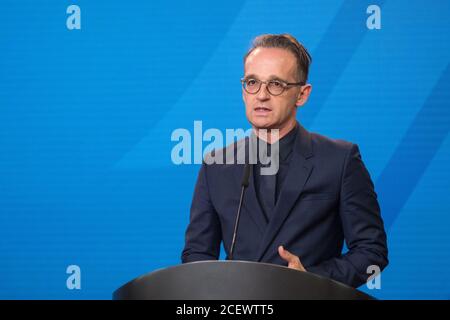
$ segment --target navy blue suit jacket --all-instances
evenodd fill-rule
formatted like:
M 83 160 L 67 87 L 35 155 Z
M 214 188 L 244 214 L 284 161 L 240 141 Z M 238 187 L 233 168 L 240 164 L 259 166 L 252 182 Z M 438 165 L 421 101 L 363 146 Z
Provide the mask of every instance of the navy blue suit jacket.
M 369 174 L 364 165 L 357 145 L 341 140 L 332 140 L 321 135 L 309 132 L 299 125 L 288 173 L 281 190 L 275 209 L 275 213 L 270 221 L 266 220 L 257 198 L 252 171 L 249 185 L 245 192 L 233 260 L 243 260 L 288 265 L 278 254 L 277 247 L 282 245 L 288 250 L 299 257 L 307 271 L 331 278 L 356 288 L 366 282 L 368 277 L 367 266 L 376 265 L 382 270 L 388 264 L 386 236 L 374 187 Z M 203 164 L 199 173 L 191 208 L 190 222 L 186 231 L 185 245 L 182 255 L 182 263 L 204 260 L 215 260 L 219 258 L 221 240 L 228 256 L 231 243 L 239 200 L 244 164 Z M 248 138 L 228 147 L 236 149 L 248 142 Z M 345 238 L 348 252 L 342 254 L 343 242 Z

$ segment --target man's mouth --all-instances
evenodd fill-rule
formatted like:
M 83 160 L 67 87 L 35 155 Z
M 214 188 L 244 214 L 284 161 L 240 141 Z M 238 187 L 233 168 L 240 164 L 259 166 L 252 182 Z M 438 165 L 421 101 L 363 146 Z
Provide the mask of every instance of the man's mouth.
M 265 107 L 256 107 L 253 109 L 257 112 L 263 113 L 267 113 L 273 111 L 269 108 Z

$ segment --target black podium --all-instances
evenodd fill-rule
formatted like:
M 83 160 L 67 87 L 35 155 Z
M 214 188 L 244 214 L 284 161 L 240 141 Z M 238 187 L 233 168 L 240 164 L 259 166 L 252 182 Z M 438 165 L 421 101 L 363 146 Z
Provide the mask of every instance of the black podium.
M 137 278 L 122 286 L 113 293 L 113 299 L 118 300 L 242 300 L 287 300 L 310 299 L 338 299 L 365 300 L 373 298 L 362 292 L 338 282 L 310 273 L 293 270 L 286 267 L 271 264 L 241 261 L 204 261 L 184 264 L 159 270 Z

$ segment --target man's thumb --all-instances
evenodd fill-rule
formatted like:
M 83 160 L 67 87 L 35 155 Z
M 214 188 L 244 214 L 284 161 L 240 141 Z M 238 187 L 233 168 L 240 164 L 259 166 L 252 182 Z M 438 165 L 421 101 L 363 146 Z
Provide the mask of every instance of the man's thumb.
M 288 262 L 292 260 L 293 256 L 289 251 L 285 250 L 283 246 L 279 246 L 278 249 L 279 254 L 284 260 L 288 261 Z

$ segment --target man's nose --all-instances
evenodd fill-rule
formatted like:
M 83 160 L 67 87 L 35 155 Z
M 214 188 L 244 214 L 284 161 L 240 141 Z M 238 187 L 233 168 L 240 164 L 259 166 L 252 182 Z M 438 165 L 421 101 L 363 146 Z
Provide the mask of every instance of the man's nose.
M 267 84 L 263 83 L 261 83 L 261 87 L 258 93 L 257 94 L 257 99 L 260 100 L 266 100 L 270 98 L 270 95 L 267 89 Z

